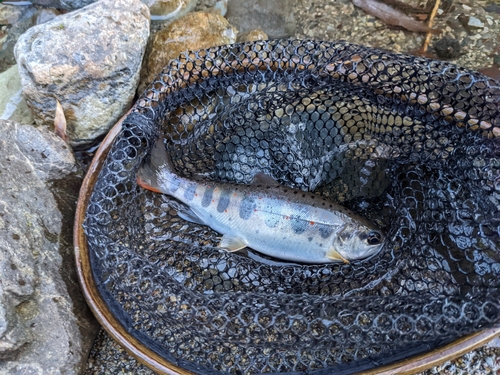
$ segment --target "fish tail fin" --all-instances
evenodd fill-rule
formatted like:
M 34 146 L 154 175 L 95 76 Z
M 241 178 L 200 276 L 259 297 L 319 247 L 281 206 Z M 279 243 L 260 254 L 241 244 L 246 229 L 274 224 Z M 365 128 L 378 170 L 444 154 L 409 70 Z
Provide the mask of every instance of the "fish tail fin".
M 160 134 L 151 151 L 149 161 L 143 164 L 143 165 L 139 170 L 137 174 L 137 184 L 143 188 L 157 192 L 166 193 L 161 187 L 158 178 L 159 173 L 172 172 L 174 171 L 173 166 L 164 146 L 163 140 L 163 136 Z

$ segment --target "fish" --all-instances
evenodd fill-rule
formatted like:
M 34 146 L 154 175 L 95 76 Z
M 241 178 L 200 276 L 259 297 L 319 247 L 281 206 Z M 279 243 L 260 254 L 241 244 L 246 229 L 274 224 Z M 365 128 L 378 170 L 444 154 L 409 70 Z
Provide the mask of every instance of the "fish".
M 260 253 L 286 261 L 313 264 L 340 262 L 348 263 L 353 260 L 364 259 L 379 252 L 384 245 L 384 234 L 376 225 L 346 208 L 321 196 L 285 186 L 280 184 L 271 177 L 261 172 L 255 175 L 251 184 L 221 183 L 210 181 L 201 181 L 185 178 L 177 174 L 167 152 L 161 135 L 153 146 L 148 161 L 142 165 L 136 176 L 137 184 L 146 189 L 173 197 L 184 204 L 185 208 L 178 210 L 177 215 L 185 220 L 207 226 L 222 234 L 219 247 L 231 253 L 248 247 Z

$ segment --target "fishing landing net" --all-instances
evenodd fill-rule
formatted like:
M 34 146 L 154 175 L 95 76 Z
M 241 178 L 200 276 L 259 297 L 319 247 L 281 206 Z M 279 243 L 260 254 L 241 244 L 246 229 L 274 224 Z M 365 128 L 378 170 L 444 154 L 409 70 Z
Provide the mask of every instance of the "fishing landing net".
M 96 286 L 112 312 L 132 336 L 170 362 L 198 374 L 237 374 L 285 372 L 316 374 L 345 373 L 378 366 L 449 343 L 462 336 L 500 323 L 500 189 L 499 104 L 499 82 L 449 63 L 394 54 L 342 42 L 275 40 L 225 46 L 185 54 L 165 68 L 136 103 L 107 157 L 92 194 L 84 224 Z M 216 247 L 221 236 L 209 228 L 182 220 L 175 213 L 180 204 L 167 196 L 146 191 L 135 184 L 136 173 L 161 131 L 164 135 L 167 150 L 179 174 L 196 179 L 249 183 L 256 172 L 264 172 L 283 184 L 331 198 L 377 224 L 387 232 L 383 251 L 369 259 L 345 264 L 309 265 L 291 264 L 249 251 L 229 253 Z

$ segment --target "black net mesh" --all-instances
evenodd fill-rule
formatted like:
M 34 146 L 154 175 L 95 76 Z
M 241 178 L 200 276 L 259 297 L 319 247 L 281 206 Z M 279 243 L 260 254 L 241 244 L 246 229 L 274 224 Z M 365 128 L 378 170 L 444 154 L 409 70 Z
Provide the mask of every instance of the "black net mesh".
M 166 359 L 198 374 L 297 372 L 326 374 L 335 369 L 341 373 L 377 366 L 419 352 L 429 350 L 464 335 L 500 323 L 500 152 L 499 83 L 480 74 L 443 62 L 388 53 L 351 44 L 289 40 L 277 40 L 219 47 L 190 53 L 169 64 L 138 101 L 108 155 L 89 202 L 85 224 L 94 277 L 104 299 L 130 333 Z M 170 197 L 146 191 L 136 185 L 136 173 L 160 132 L 165 134 L 166 146 L 179 174 L 200 179 L 248 183 L 256 172 L 263 171 L 285 185 L 315 192 L 338 202 L 376 223 L 388 233 L 383 251 L 372 258 L 347 264 L 307 265 L 289 264 L 252 252 L 227 253 L 217 247 L 219 235 L 207 227 L 184 221 L 175 214 L 180 204 Z

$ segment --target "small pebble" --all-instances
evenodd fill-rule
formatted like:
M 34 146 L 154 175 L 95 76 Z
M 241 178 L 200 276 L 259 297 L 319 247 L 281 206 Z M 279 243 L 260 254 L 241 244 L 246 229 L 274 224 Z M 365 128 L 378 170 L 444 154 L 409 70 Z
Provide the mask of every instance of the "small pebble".
M 468 18 L 470 19 L 469 20 L 468 25 L 470 27 L 482 28 L 484 27 L 484 23 L 479 20 L 478 18 L 472 16 Z

